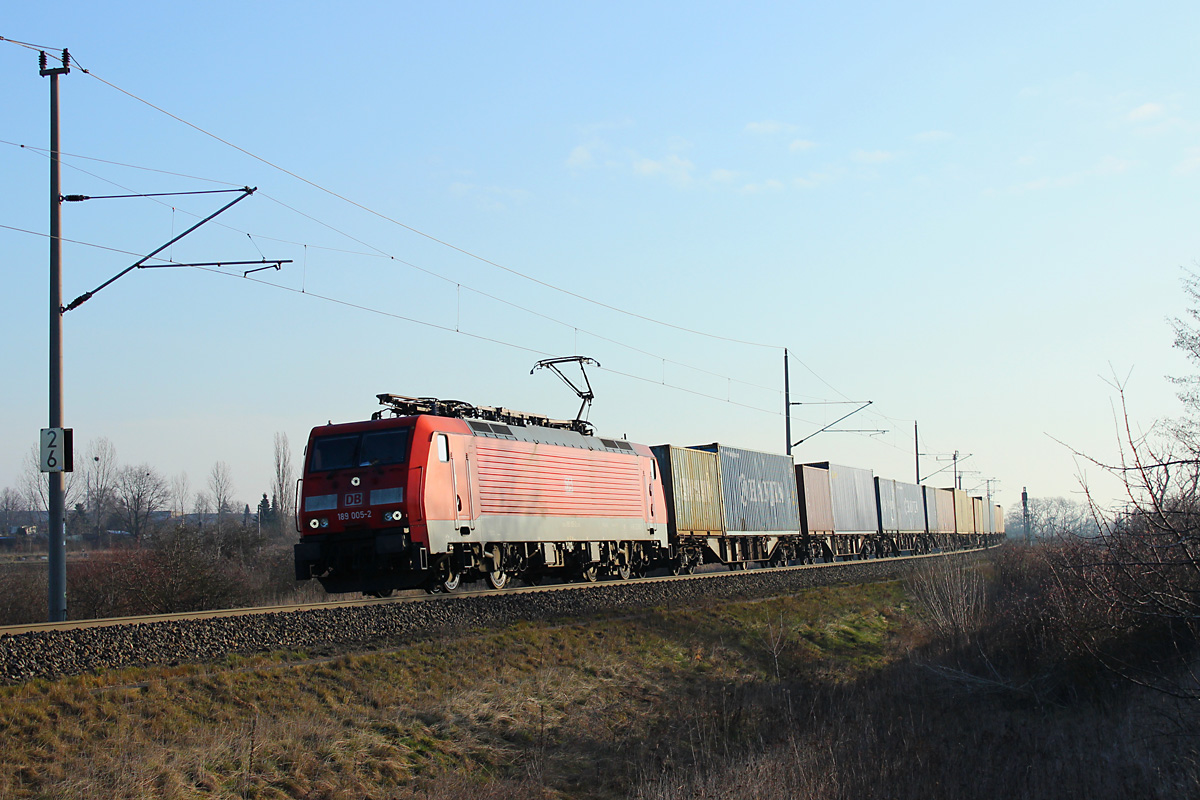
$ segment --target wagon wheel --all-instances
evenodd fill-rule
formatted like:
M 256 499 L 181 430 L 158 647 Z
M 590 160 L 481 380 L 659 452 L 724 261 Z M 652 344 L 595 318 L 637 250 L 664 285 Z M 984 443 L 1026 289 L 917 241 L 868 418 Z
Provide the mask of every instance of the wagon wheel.
M 498 590 L 507 587 L 509 577 L 508 573 L 500 570 L 486 572 L 486 581 L 491 588 Z

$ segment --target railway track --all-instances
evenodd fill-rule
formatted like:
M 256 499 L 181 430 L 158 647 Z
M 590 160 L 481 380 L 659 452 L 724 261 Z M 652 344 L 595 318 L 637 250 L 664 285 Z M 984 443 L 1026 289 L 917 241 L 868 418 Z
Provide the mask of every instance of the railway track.
M 560 618 L 715 599 L 747 598 L 847 582 L 898 579 L 929 559 L 980 557 L 983 549 L 947 553 L 735 571 L 726 571 L 590 583 L 572 583 L 431 595 L 417 594 L 378 599 L 357 599 L 292 605 L 47 623 L 0 627 L 0 682 L 8 683 L 135 666 L 209 662 L 231 654 L 282 651 L 328 654 L 401 643 L 448 630 L 488 629 L 527 620 Z

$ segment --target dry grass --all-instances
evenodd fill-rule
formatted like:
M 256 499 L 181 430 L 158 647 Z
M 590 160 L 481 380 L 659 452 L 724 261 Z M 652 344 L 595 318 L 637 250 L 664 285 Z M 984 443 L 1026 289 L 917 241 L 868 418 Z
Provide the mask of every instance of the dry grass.
M 773 657 L 760 648 L 767 619 L 783 620 L 796 634 L 779 654 L 789 670 L 806 663 L 830 675 L 848 676 L 861 668 L 837 655 L 862 628 L 878 653 L 884 650 L 877 622 L 900 602 L 897 586 L 842 589 L 757 603 L 729 604 L 551 627 L 532 625 L 415 645 L 398 652 L 352 656 L 294 667 L 273 658 L 236 659 L 223 666 L 128 671 L 3 689 L 0 699 L 0 797 L 387 797 L 463 783 L 529 796 L 532 786 L 571 796 L 618 796 L 626 792 L 647 759 L 689 760 L 687 750 L 676 746 L 678 728 L 693 733 L 685 748 L 711 745 L 740 728 L 711 713 L 715 703 L 730 711 L 758 684 L 774 679 Z
M 238 658 L 218 666 L 139 670 L 0 689 L 0 797 L 27 798 L 553 798 L 811 797 L 815 798 L 1110 797 L 1177 797 L 1197 794 L 1192 711 L 1159 697 L 1114 690 L 1103 702 L 1041 703 L 1019 693 L 990 691 L 930 668 L 949 665 L 966 674 L 980 665 L 963 658 L 961 647 L 979 647 L 978 629 L 944 637 L 915 583 L 832 588 L 765 600 L 651 610 L 637 617 L 520 626 L 419 643 L 398 651 L 305 662 L 301 654 Z M 985 608 L 1003 607 L 990 594 Z

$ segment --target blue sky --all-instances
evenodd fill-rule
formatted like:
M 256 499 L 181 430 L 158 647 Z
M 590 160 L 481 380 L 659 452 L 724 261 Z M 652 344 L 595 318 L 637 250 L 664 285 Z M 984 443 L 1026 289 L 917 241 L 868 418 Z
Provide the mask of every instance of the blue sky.
M 240 497 L 250 502 L 269 486 L 273 433 L 287 432 L 297 452 L 313 424 L 367 417 L 379 392 L 439 396 L 570 417 L 578 403 L 549 373 L 528 374 L 535 359 L 578 352 L 600 360 L 592 419 L 603 432 L 651 443 L 722 443 L 782 451 L 782 347 L 791 349 L 795 417 L 797 440 L 852 408 L 818 401 L 873 400 L 873 406 L 841 426 L 887 433 L 821 433 L 796 451 L 799 460 L 843 462 L 911 481 L 915 419 L 927 454 L 971 453 L 965 485 L 982 494 L 990 477 L 999 503 L 1078 492 L 1080 471 L 1107 497 L 1115 488 L 1069 449 L 1111 462 L 1117 454 L 1111 376 L 1124 377 L 1138 430 L 1181 413 L 1167 376 L 1187 373 L 1167 321 L 1185 308 L 1179 280 L 1199 255 L 1200 114 L 1192 84 L 1198 9 L 1192 4 L 839 4 L 413 4 L 211 3 L 200 6 L 65 3 L 9 9 L 0 37 L 69 49 L 90 73 L 62 78 L 63 151 L 104 161 L 65 158 L 64 192 L 90 195 L 258 186 L 258 193 L 171 250 L 176 262 L 288 257 L 295 263 L 249 280 L 191 269 L 137 270 L 66 316 L 66 419 L 80 442 L 106 435 L 124 463 L 146 462 L 201 489 L 215 460 L 228 461 Z M 0 486 L 12 485 L 46 415 L 46 238 L 0 228 L 7 289 L 0 298 L 5 387 L 0 400 Z M 33 52 L 1 41 L 0 226 L 47 231 L 47 144 L 47 86 Z M 212 195 L 165 200 L 98 200 L 64 207 L 64 237 L 124 251 L 146 253 L 225 201 Z M 71 243 L 64 250 L 64 296 L 73 298 L 126 267 L 135 257 Z M 205 134 L 129 96 L 143 99 L 232 145 Z M 924 473 L 945 465 L 929 455 Z

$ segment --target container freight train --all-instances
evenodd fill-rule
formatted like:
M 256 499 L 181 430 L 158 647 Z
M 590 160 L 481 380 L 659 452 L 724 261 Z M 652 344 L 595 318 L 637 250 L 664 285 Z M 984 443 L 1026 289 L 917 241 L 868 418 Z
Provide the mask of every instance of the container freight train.
M 296 579 L 318 579 L 328 592 L 360 592 L 382 596 L 402 587 L 451 592 L 464 580 L 482 580 L 499 589 L 516 577 L 534 583 L 547 576 L 593 581 L 603 576 L 627 579 L 660 568 L 690 573 L 703 564 L 724 564 L 731 568 L 872 557 L 986 546 L 1004 535 L 1002 510 L 962 491 L 914 485 L 874 476 L 872 471 L 822 463 L 795 465 L 791 457 L 719 445 L 653 447 L 594 436 L 589 424 L 452 401 L 379 394 L 382 409 L 368 421 L 325 425 L 310 432 L 296 516 L 302 539 L 295 546 Z

